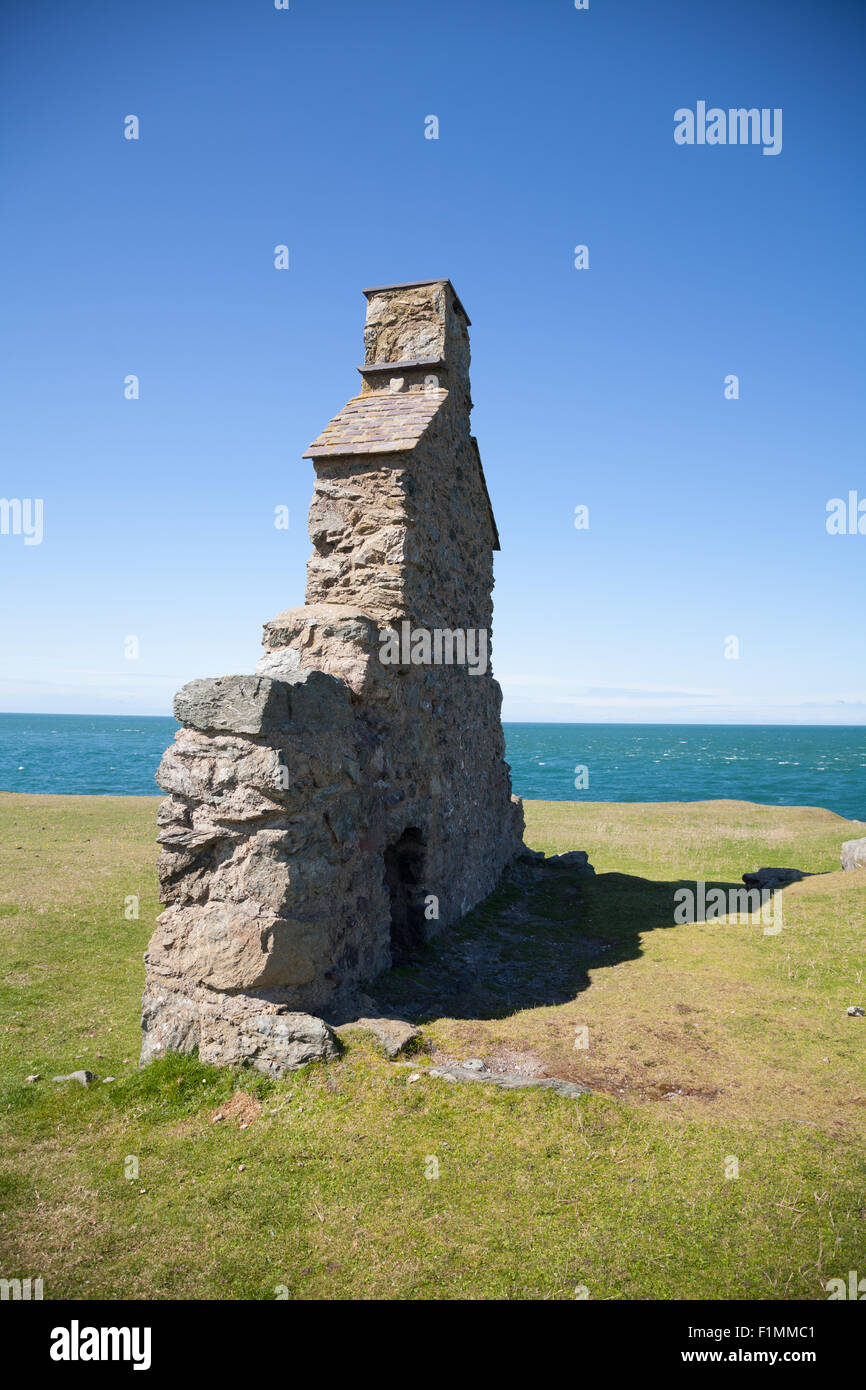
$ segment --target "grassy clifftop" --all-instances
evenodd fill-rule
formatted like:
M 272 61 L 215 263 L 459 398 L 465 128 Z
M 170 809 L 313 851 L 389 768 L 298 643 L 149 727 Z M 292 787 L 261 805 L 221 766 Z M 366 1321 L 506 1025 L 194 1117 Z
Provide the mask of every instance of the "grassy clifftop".
M 527 803 L 528 841 L 549 853 L 588 849 L 597 877 L 526 872 L 410 965 L 370 985 L 376 999 L 422 1020 L 431 1055 L 409 1067 L 387 1062 L 364 1035 L 354 1035 L 341 1061 L 270 1082 L 250 1072 L 229 1073 L 177 1058 L 137 1072 L 141 956 L 156 914 L 155 799 L 1 795 L 0 800 L 0 1086 L 0 1276 L 43 1277 L 46 1296 L 273 1298 L 283 1288 L 294 1298 L 573 1298 L 578 1287 L 594 1298 L 824 1298 L 823 1280 L 865 1267 L 866 1020 L 846 1016 L 847 1005 L 866 1002 L 866 872 L 838 873 L 840 843 L 866 830 L 825 811 L 724 802 L 677 804 Z M 674 892 L 686 884 L 737 885 L 743 872 L 768 864 L 792 865 L 821 875 L 784 890 L 781 932 L 726 921 L 674 925 Z M 595 1094 L 575 1101 L 544 1092 L 463 1085 L 427 1076 L 423 1066 L 480 1056 L 491 1068 L 583 1081 Z M 101 1077 L 90 1089 L 52 1085 L 52 1075 L 86 1067 Z

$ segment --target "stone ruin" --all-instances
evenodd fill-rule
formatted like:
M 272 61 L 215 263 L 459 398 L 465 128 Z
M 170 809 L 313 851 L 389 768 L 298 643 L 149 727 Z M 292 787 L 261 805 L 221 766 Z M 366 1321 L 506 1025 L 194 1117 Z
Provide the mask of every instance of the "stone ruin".
M 498 538 L 470 416 L 468 316 L 448 279 L 368 289 L 361 388 L 308 449 L 317 471 L 308 527 L 313 546 L 304 605 L 284 611 L 264 625 L 264 653 L 253 674 L 192 681 L 175 696 L 174 713 L 182 727 L 159 765 L 159 878 L 164 909 L 146 955 L 142 1063 L 175 1049 L 221 1065 L 245 1061 L 273 1075 L 338 1051 L 328 1020 L 350 1015 L 358 989 L 491 894 L 508 862 L 523 850 L 523 805 L 512 796 L 500 717 L 501 693 L 489 667 L 494 552 Z

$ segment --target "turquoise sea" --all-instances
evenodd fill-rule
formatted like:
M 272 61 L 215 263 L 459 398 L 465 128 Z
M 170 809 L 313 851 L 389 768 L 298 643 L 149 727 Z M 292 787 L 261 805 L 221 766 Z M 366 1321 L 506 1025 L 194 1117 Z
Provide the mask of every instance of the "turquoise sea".
M 747 726 L 632 724 L 556 724 L 505 724 L 507 748 L 515 793 L 534 800 L 679 801 L 730 798 L 771 804 L 822 806 L 851 819 L 866 819 L 866 726 Z M 157 795 L 154 773 L 178 726 L 172 717 L 37 715 L 0 714 L 0 790 L 24 792 L 133 795 Z M 577 768 L 586 768 L 576 779 L 589 781 L 587 787 L 575 787 Z

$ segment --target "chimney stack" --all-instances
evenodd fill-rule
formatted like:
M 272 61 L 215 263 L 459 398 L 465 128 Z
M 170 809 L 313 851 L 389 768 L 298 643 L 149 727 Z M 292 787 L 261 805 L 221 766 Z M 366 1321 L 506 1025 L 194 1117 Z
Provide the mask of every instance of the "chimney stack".
M 445 389 L 452 393 L 454 404 L 468 413 L 471 408 L 469 385 L 470 354 L 468 329 L 470 320 L 449 279 L 443 279 L 369 288 L 363 291 L 367 299 L 366 323 L 364 332 L 365 362 L 359 369 L 363 379 L 362 394 L 369 392 Z
M 306 604 L 285 610 L 264 626 L 265 653 L 253 672 L 190 682 L 176 697 L 175 714 L 182 727 L 160 764 L 158 783 L 168 796 L 159 811 L 162 912 L 146 956 L 142 1060 L 195 1048 L 204 1062 L 231 1065 L 246 1062 L 273 1075 L 338 1054 L 330 1022 L 357 1016 L 365 984 L 418 949 L 492 892 L 507 864 L 522 851 L 523 812 L 511 789 L 500 717 L 501 693 L 491 671 L 493 558 L 498 539 L 476 441 L 470 431 L 468 318 L 448 279 L 368 289 L 362 387 L 306 450 L 315 467 Z

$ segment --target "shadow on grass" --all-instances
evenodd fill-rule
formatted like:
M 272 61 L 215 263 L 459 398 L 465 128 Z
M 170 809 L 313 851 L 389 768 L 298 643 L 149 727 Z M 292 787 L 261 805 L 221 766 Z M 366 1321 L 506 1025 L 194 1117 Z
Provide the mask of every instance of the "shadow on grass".
M 695 880 L 655 881 L 616 873 L 588 876 L 544 863 L 514 872 L 493 895 L 460 922 L 409 956 L 404 964 L 379 976 L 370 986 L 377 1007 L 418 1024 L 440 1017 L 480 1020 L 502 1018 L 524 1009 L 568 1003 L 589 985 L 589 970 L 616 964 L 641 955 L 640 934 L 674 926 L 677 889 L 695 889 Z M 743 883 L 712 883 L 706 885 L 707 894 L 714 888 L 743 891 Z

